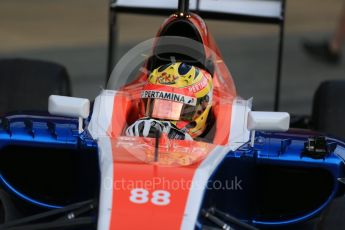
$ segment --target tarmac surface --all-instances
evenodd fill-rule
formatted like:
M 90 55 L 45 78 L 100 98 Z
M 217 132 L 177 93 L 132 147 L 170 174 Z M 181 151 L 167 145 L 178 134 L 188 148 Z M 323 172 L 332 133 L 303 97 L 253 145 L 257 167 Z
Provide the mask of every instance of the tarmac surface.
M 106 67 L 107 45 L 107 7 L 108 1 L 84 0 L 60 0 L 56 1 L 36 0 L 1 0 L 0 5 L 0 58 L 21 57 L 55 61 L 66 66 L 71 77 L 74 96 L 86 97 L 93 99 L 104 85 Z M 281 110 L 299 114 L 310 114 L 313 94 L 321 81 L 335 79 L 345 79 L 345 61 L 336 66 L 328 65 L 312 59 L 305 54 L 301 48 L 301 42 L 304 38 L 315 40 L 327 39 L 335 28 L 339 10 L 342 4 L 342 0 L 303 0 L 297 1 L 287 0 L 286 30 L 282 79 Z M 218 43 L 225 59 L 235 80 L 239 95 L 245 98 L 254 97 L 254 105 L 256 110 L 271 110 L 273 106 L 274 86 L 278 39 L 278 30 L 277 26 L 207 20 L 208 25 Z M 142 16 L 121 14 L 119 18 L 120 33 L 118 39 L 119 49 L 118 58 L 136 44 L 142 41 L 153 37 L 165 17 L 157 16 Z

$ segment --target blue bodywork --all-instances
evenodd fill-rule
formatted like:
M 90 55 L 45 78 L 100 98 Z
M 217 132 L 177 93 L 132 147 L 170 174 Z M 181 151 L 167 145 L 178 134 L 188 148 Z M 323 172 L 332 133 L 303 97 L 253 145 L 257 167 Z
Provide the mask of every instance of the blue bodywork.
M 320 135 L 312 132 L 297 130 L 291 130 L 285 133 L 256 132 L 255 145 L 246 144 L 234 152 L 229 152 L 212 177 L 211 182 L 229 186 L 223 187 L 208 189 L 204 197 L 203 208 L 216 207 L 221 210 L 259 227 L 280 226 L 304 222 L 320 214 L 331 201 L 336 197 L 343 194 L 343 185 L 337 180 L 344 177 L 344 164 L 341 156 L 345 156 L 345 143 L 332 138 L 326 138 L 327 146 L 332 146 L 332 150 L 324 158 L 316 159 L 302 155 L 308 137 Z M 86 130 L 82 133 L 78 134 L 78 120 L 64 117 L 28 115 L 11 115 L 2 119 L 0 125 L 0 161 L 2 161 L 2 155 L 6 148 L 10 146 L 30 148 L 38 148 L 66 151 L 76 151 L 80 158 L 87 156 L 86 164 L 82 166 L 89 174 L 85 180 L 87 184 L 86 188 L 90 188 L 90 176 L 94 179 L 93 186 L 99 182 L 97 150 L 97 144 Z M 53 209 L 62 207 L 67 204 L 54 203 L 54 197 L 47 199 L 33 192 L 35 197 L 27 194 L 29 190 L 35 190 L 34 187 L 23 189 L 6 177 L 10 174 L 1 170 L 0 179 L 3 187 L 20 200 L 31 205 L 46 209 Z M 207 222 L 200 217 L 198 221 L 199 227 Z M 97 191 L 90 191 L 89 195 L 98 196 Z M 13 170 L 20 174 L 21 168 Z M 62 164 L 61 173 L 66 170 Z M 55 156 L 61 154 L 54 152 Z
M 80 134 L 78 132 L 78 119 L 51 116 L 31 115 L 11 115 L 2 119 L 0 125 L 0 163 L 4 161 L 3 156 L 6 152 L 7 155 L 12 154 L 15 158 L 16 154 L 23 154 L 20 156 L 30 157 L 34 158 L 30 162 L 35 161 L 35 165 L 39 167 L 43 164 L 52 165 L 51 162 L 36 162 L 40 159 L 36 159 L 35 153 L 29 150 L 45 150 L 44 154 L 49 155 L 54 151 L 54 159 L 58 159 L 60 154 L 67 152 L 74 153 L 82 158 L 84 158 L 80 153 L 85 153 L 85 158 L 88 161 L 95 161 L 90 165 L 90 169 L 96 170 L 94 173 L 97 181 L 99 170 L 93 165 L 97 165 L 97 144 L 86 130 Z M 1 166 L 0 175 L 0 181 L 4 187 L 17 197 L 39 207 L 43 208 L 54 209 L 64 207 L 61 204 L 51 203 L 40 200 L 40 195 L 35 194 L 35 198 L 27 194 L 28 188 L 22 186 L 12 182 L 8 177 L 14 173 L 18 174 L 26 172 L 17 166 L 21 164 L 26 164 L 19 159 L 11 160 L 13 170 L 10 169 L 4 170 L 4 165 Z M 62 163 L 57 170 L 62 170 L 56 174 L 65 174 L 69 173 Z M 29 151 L 19 153 L 10 148 L 24 148 Z M 41 172 L 43 178 L 50 180 L 49 175 L 45 175 L 45 172 Z M 85 162 L 86 165 L 91 163 Z M 83 179 L 88 180 L 88 178 Z M 42 183 L 47 183 L 43 181 Z
M 252 148 L 249 143 L 243 146 L 236 151 L 229 153 L 212 177 L 212 181 L 225 185 L 228 179 L 232 182 L 230 189 L 223 188 L 210 190 L 205 196 L 203 208 L 215 207 L 230 214 L 259 227 L 279 227 L 292 224 L 299 224 L 310 220 L 318 215 L 338 196 L 343 195 L 344 185 L 337 179 L 344 177 L 344 160 L 345 146 L 343 142 L 332 138 L 326 138 L 328 146 L 332 146 L 333 150 L 327 154 L 324 158 L 316 159 L 303 155 L 304 147 L 309 137 L 321 134 L 300 130 L 291 130 L 285 133 L 279 133 L 261 132 L 256 134 L 255 144 Z M 240 189 L 234 185 L 236 181 L 241 183 Z

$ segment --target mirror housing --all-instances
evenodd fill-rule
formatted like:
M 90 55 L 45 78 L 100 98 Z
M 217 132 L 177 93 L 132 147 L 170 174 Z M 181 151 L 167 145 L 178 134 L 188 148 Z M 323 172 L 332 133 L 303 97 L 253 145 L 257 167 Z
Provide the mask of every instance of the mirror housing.
M 72 97 L 53 95 L 52 94 L 49 98 L 48 103 L 48 112 L 52 115 L 64 116 L 68 117 L 79 118 L 79 133 L 80 133 L 84 130 L 82 129 L 83 119 L 84 119 L 88 118 L 90 113 L 90 102 L 88 99 Z
M 290 121 L 290 117 L 289 113 L 283 112 L 267 112 L 255 111 L 251 111 L 248 113 L 247 126 L 248 130 L 253 131 L 257 130 L 260 131 L 286 131 L 289 129 Z

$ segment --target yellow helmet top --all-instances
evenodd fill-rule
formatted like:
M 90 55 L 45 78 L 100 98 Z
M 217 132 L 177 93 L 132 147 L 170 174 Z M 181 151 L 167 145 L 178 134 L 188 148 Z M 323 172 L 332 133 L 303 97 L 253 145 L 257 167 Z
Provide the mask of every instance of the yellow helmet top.
M 141 96 L 145 106 L 145 115 L 153 118 L 172 121 L 177 127 L 187 132 L 193 137 L 197 137 L 203 133 L 207 124 L 207 118 L 211 108 L 212 104 L 213 85 L 211 75 L 206 71 L 190 65 L 181 62 L 177 62 L 160 66 L 152 71 L 148 78 L 148 81 L 144 88 Z
M 151 74 L 149 75 L 148 82 L 152 84 L 160 85 L 164 85 L 177 88 L 183 88 L 187 89 L 191 92 L 195 92 L 195 97 L 201 97 L 207 94 L 211 90 L 212 86 L 212 79 L 210 75 L 205 71 L 193 66 L 180 62 L 175 62 L 177 63 L 172 63 L 161 66 L 153 70 Z

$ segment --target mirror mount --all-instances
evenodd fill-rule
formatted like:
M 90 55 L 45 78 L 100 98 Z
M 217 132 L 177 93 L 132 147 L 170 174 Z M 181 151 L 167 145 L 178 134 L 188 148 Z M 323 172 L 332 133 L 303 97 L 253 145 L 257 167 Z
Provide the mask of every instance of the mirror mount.
M 253 147 L 254 147 L 255 139 L 255 130 L 251 130 L 253 131 L 250 131 L 250 136 L 251 134 L 250 141 L 250 146 Z
M 48 103 L 48 110 L 51 115 L 63 116 L 75 118 L 78 118 L 78 130 L 79 134 L 83 132 L 83 119 L 85 119 L 89 117 L 90 111 L 90 102 L 88 99 L 72 97 L 53 95 L 52 94 L 49 98 Z

